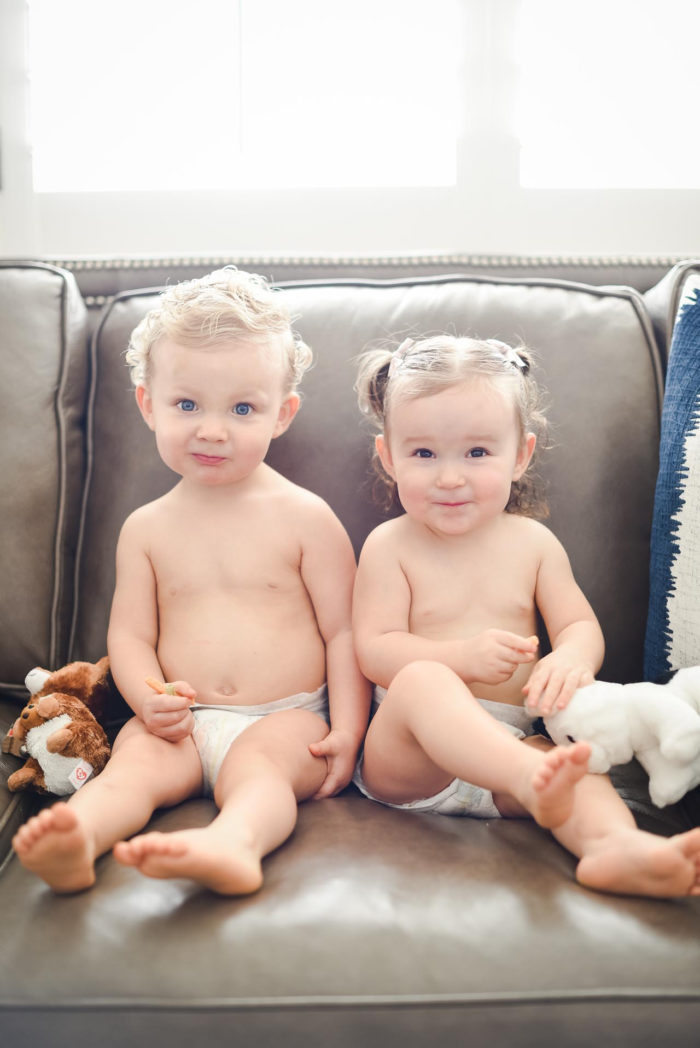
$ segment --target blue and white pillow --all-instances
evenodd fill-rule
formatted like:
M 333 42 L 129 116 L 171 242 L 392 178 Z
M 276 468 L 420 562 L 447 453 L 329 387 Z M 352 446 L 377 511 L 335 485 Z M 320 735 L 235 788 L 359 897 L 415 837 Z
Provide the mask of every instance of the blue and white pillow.
M 645 646 L 645 679 L 653 681 L 673 670 L 700 663 L 700 267 L 692 269 L 685 279 L 672 337 L 662 417 L 659 472 L 655 497 L 651 545 L 650 597 Z

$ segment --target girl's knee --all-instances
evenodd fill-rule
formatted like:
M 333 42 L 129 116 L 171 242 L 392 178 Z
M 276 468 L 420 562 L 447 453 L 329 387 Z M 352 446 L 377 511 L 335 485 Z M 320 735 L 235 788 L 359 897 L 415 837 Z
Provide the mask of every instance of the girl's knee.
M 385 700 L 392 704 L 426 700 L 437 693 L 441 693 L 448 689 L 457 689 L 469 694 L 466 684 L 450 668 L 441 663 L 428 660 L 417 660 L 406 665 L 397 673 L 388 689 Z

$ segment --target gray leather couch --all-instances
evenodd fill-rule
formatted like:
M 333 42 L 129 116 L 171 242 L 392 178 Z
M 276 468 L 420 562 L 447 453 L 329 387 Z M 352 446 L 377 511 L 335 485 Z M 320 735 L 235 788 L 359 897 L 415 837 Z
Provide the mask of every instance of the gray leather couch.
M 11 834 L 37 804 L 35 795 L 11 794 L 0 784 L 2 944 L 0 951 L 0 1044 L 54 1047 L 90 1042 L 103 1045 L 236 1046 L 520 1045 L 696 1046 L 700 1024 L 700 900 L 656 901 L 598 895 L 575 884 L 574 861 L 548 834 L 527 821 L 480 821 L 401 813 L 373 804 L 350 788 L 338 798 L 304 805 L 293 838 L 265 862 L 266 885 L 253 897 L 224 900 L 182 881 L 152 881 L 104 856 L 99 862 L 97 887 L 83 895 L 56 897 L 23 870 L 10 851 Z M 678 277 L 662 263 L 521 261 L 440 259 L 308 264 L 248 260 L 246 265 L 292 283 L 283 291 L 318 361 L 303 382 L 303 407 L 290 432 L 272 446 L 271 464 L 327 499 L 345 523 L 357 548 L 382 515 L 371 499 L 370 440 L 354 404 L 352 359 L 369 341 L 389 335 L 445 329 L 508 340 L 522 338 L 537 351 L 550 397 L 555 446 L 546 461 L 552 527 L 570 551 L 574 569 L 600 617 L 608 643 L 603 678 L 618 681 L 640 680 L 648 590 L 649 537 L 657 461 L 667 321 Z M 24 700 L 23 676 L 35 664 L 54 668 L 73 658 L 96 660 L 104 654 L 117 530 L 132 508 L 166 490 L 173 482 L 137 412 L 122 355 L 128 335 L 156 294 L 137 288 L 206 271 L 217 261 L 68 263 L 69 269 L 30 261 L 0 263 L 0 561 L 0 727 L 4 732 Z M 619 786 L 643 826 L 667 835 L 700 822 L 697 795 L 661 812 L 651 807 L 641 769 L 632 764 L 617 773 Z M 203 800 L 157 814 L 153 824 L 165 830 L 207 822 L 213 807 Z M 2 783 L 18 759 L 2 756 Z M 115 724 L 125 711 L 114 701 Z

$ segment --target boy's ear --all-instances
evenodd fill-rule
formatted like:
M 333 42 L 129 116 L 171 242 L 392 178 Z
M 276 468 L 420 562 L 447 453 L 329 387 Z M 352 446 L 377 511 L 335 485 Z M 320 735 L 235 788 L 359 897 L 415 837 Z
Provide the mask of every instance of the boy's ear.
M 300 396 L 296 393 L 289 393 L 283 400 L 273 434 L 273 438 L 277 437 L 284 433 L 289 427 L 300 407 Z
M 375 437 L 375 448 L 382 466 L 386 473 L 390 476 L 392 480 L 396 480 L 391 454 L 388 445 L 383 434 Z
M 138 406 L 143 417 L 150 429 L 154 430 L 153 418 L 152 401 L 146 386 L 140 385 L 136 387 L 135 394 Z
M 534 452 L 536 443 L 536 435 L 532 433 L 527 433 L 525 439 L 519 449 L 513 476 L 513 481 L 519 480 L 527 470 Z

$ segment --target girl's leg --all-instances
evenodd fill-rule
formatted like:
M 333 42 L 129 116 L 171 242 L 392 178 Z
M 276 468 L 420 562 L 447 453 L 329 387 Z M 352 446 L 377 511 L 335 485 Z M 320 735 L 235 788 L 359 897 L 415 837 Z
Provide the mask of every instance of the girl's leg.
M 443 790 L 455 777 L 492 791 L 497 808 L 506 816 L 530 815 L 547 828 L 564 822 L 572 812 L 574 787 L 586 771 L 590 750 L 586 743 L 546 750 L 524 745 L 480 706 L 460 678 L 443 664 L 417 661 L 398 672 L 369 728 L 364 749 L 363 777 L 369 790 L 379 799 L 398 804 L 431 796 Z
M 605 775 L 586 775 L 578 785 L 572 815 L 565 823 L 553 830 L 553 834 L 564 846 L 581 860 L 577 868 L 577 879 L 588 887 L 625 894 L 667 897 L 700 894 L 700 827 L 668 839 L 639 830 L 631 813 Z
M 138 719 L 133 718 L 124 727 L 115 741 L 111 757 L 102 773 L 71 796 L 67 803 L 58 802 L 27 822 L 14 837 L 13 846 L 23 865 L 40 876 L 57 892 L 77 891 L 92 885 L 95 878 L 94 861 L 118 841 L 142 828 L 157 807 L 176 804 L 197 792 L 201 785 L 201 766 L 193 743 L 190 737 L 175 745 L 149 733 Z
M 302 710 L 292 710 L 272 714 L 253 724 L 234 741 L 227 754 L 215 785 L 215 799 L 220 810 L 210 826 L 165 834 L 149 833 L 115 847 L 115 857 L 121 861 L 136 866 L 146 875 L 160 878 L 187 877 L 221 894 L 245 894 L 257 890 L 262 884 L 261 859 L 283 843 L 292 832 L 296 823 L 298 802 L 312 797 L 326 777 L 326 760 L 310 755 L 309 744 L 320 741 L 329 732 L 325 722 L 315 714 Z

